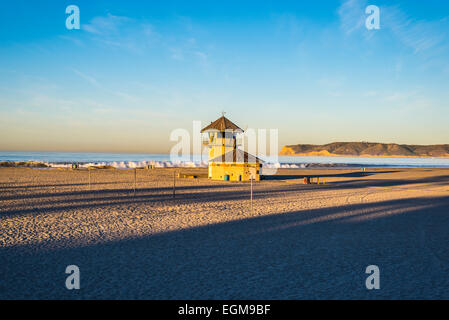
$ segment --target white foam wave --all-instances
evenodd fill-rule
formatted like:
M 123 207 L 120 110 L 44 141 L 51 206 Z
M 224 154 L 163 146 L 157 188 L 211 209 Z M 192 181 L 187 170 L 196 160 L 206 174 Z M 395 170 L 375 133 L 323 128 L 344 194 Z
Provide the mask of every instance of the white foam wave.
M 148 166 L 152 166 L 156 168 L 169 168 L 173 167 L 188 168 L 208 168 L 208 162 L 183 162 L 161 161 L 114 161 L 112 162 L 98 162 L 80 163 L 79 166 L 81 168 L 108 166 L 113 167 L 119 169 L 123 169 L 144 168 Z M 53 168 L 71 168 L 73 164 L 67 164 L 55 163 L 47 162 L 46 165 Z
M 152 166 L 156 168 L 208 168 L 208 162 L 206 161 L 197 162 L 189 161 L 178 162 L 166 161 L 114 161 L 112 162 L 98 162 L 80 163 L 79 166 L 81 168 L 108 166 L 121 169 L 145 168 L 148 166 Z M 265 163 L 263 166 L 266 168 L 274 169 L 285 168 L 290 168 L 294 169 L 307 167 L 303 164 L 292 164 L 270 163 Z M 72 164 L 62 163 L 56 163 L 46 162 L 45 164 L 53 168 L 71 168 Z

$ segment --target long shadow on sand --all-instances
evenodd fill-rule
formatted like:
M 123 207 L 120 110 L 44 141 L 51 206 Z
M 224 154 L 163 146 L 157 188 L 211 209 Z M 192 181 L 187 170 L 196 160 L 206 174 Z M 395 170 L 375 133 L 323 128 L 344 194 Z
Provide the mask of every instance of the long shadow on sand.
M 0 200 L 34 199 L 40 198 L 55 197 L 80 196 L 99 196 L 107 194 L 132 193 L 133 191 L 133 185 L 131 182 L 129 188 L 100 189 L 88 190 L 88 184 L 77 184 L 73 186 L 85 186 L 87 190 L 70 191 L 47 191 L 28 194 L 4 195 L 0 194 Z M 207 189 L 226 188 L 228 189 L 241 187 L 241 185 L 235 184 L 228 184 L 218 183 L 214 185 L 200 185 L 176 186 L 176 190 L 179 192 L 186 191 L 186 190 L 191 191 Z M 165 187 L 147 187 L 146 188 L 138 187 L 136 190 L 141 193 L 168 193 L 172 194 L 173 190 L 173 186 Z M 106 184 L 108 183 L 98 183 L 98 185 Z M 124 184 L 122 181 L 117 184 Z M 1 186 L 0 190 L 4 188 Z
M 10 209 L 6 207 L 0 209 L 0 217 L 9 217 L 17 215 L 47 213 L 90 208 L 135 204 L 146 204 L 156 206 L 165 206 L 167 199 L 179 204 L 190 202 L 202 203 L 221 201 L 243 201 L 249 199 L 250 188 L 242 189 L 246 186 L 239 184 L 216 184 L 218 185 L 189 186 L 177 187 L 176 199 L 173 199 L 171 187 L 155 188 L 140 188 L 135 196 L 130 189 L 118 189 L 48 193 L 41 193 L 28 195 L 0 196 L 0 200 L 14 200 L 35 199 L 32 208 L 27 203 L 24 208 L 16 207 Z M 273 185 L 268 188 L 259 189 L 255 185 L 254 192 L 254 199 L 260 199 L 275 197 L 281 197 L 289 194 L 302 193 L 320 189 L 347 190 L 371 187 L 394 187 L 412 184 L 416 185 L 430 183 L 437 185 L 449 185 L 449 176 L 439 176 L 419 179 L 362 180 L 358 179 L 325 184 L 325 186 L 294 184 Z
M 358 178 L 371 176 L 379 174 L 393 173 L 398 171 L 379 171 L 365 172 L 357 171 L 355 172 L 338 173 L 330 174 L 300 174 L 302 175 L 294 174 L 284 174 L 268 175 L 263 177 L 263 179 L 268 181 L 285 180 L 299 179 L 308 178 L 323 178 L 321 177 L 330 178 L 341 177 L 341 178 L 345 177 Z
M 1 278 L 0 299 L 35 298 L 75 299 L 79 298 L 164 299 L 301 299 L 305 298 L 376 299 L 426 299 L 449 298 L 449 214 L 449 196 L 388 201 L 372 204 L 360 204 L 263 216 L 131 239 L 81 246 L 52 243 L 38 247 L 21 246 L 0 249 Z M 65 267 L 72 264 L 79 266 L 81 273 L 81 291 L 65 289 Z M 381 271 L 381 290 L 368 291 L 365 287 L 366 267 L 372 264 L 378 265 Z

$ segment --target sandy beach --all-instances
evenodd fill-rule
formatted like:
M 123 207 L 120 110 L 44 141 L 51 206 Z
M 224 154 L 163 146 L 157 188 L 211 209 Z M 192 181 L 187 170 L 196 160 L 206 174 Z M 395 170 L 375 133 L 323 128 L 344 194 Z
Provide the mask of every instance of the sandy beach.
M 134 193 L 134 170 L 91 170 L 89 187 L 89 171 L 83 170 L 15 168 L 0 168 L 0 299 L 319 299 L 449 299 L 449 169 L 370 169 L 365 171 L 346 169 L 282 169 L 275 175 L 253 185 L 253 209 L 250 200 L 250 184 L 198 179 L 176 179 L 176 195 L 173 199 L 173 169 L 137 170 L 136 189 Z M 381 290 L 367 290 L 365 286 L 365 268 L 372 264 L 380 266 Z M 65 268 L 69 265 L 78 265 L 81 273 L 81 290 L 65 289 Z M 325 184 L 303 185 L 303 177 L 319 177 Z M 177 172 L 207 173 L 207 169 L 177 169 Z

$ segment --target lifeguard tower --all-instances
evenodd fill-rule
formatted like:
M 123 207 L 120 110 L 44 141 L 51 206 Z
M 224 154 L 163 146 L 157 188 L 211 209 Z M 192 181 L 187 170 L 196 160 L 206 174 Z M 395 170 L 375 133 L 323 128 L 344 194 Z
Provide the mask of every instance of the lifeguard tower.
M 237 136 L 243 133 L 244 131 L 224 116 L 224 115 L 201 130 L 201 133 L 208 132 L 208 139 L 207 144 L 209 148 L 209 165 L 208 178 L 215 180 L 238 181 L 249 181 L 251 180 L 260 181 L 260 170 L 263 162 L 258 158 L 238 148 L 237 143 Z

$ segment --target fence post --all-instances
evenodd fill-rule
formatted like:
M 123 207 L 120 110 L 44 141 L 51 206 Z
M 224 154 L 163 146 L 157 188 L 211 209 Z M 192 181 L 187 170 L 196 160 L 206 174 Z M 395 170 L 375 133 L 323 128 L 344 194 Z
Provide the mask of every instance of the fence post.
M 136 193 L 136 182 L 137 168 L 134 168 L 134 197 Z
M 251 175 L 250 182 L 250 198 L 251 214 L 253 211 L 253 178 Z
M 176 183 L 176 170 L 174 170 L 173 173 L 173 199 L 175 199 L 175 195 Z

